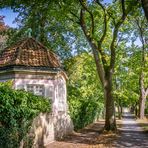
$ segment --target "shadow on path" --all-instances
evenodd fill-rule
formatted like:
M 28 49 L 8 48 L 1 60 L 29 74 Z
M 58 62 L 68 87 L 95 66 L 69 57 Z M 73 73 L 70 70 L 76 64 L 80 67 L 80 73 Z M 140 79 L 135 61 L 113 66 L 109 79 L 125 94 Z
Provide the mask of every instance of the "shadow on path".
M 121 133 L 120 137 L 113 143 L 113 147 L 128 148 L 126 147 L 137 148 L 148 148 L 148 134 L 146 134 L 143 130 L 137 123 L 135 118 L 132 114 L 128 113 L 125 113 L 123 117 L 123 121 L 121 126 L 120 126 L 119 130 Z
M 60 141 L 56 141 L 48 145 L 46 148 L 102 148 L 111 147 L 112 142 L 114 138 L 114 136 L 110 135 L 109 136 L 102 134 L 102 130 L 104 126 L 104 121 L 99 121 L 97 122 L 92 124 L 77 132 L 73 133 L 73 134 L 68 136 L 62 140 Z
M 120 133 L 119 135 L 107 134 L 102 134 L 101 135 L 104 124 L 104 121 L 99 121 L 90 125 L 83 129 L 68 136 L 62 140 L 60 141 L 56 141 L 45 147 L 48 148 L 148 148 L 148 134 L 144 132 L 142 128 L 137 123 L 135 118 L 132 114 L 128 113 L 125 113 L 123 117 L 122 124 L 119 124 L 120 122 L 118 124 L 119 129 Z

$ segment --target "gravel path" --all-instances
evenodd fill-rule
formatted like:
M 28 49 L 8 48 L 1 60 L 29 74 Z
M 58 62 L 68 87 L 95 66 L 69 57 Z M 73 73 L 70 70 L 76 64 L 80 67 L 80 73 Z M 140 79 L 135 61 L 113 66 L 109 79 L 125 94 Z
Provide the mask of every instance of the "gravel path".
M 117 141 L 114 142 L 113 147 L 126 148 L 128 147 L 133 148 L 148 148 L 148 134 L 144 132 L 142 128 L 138 125 L 133 115 L 129 113 L 125 113 L 123 117 L 123 119 L 122 123 L 121 128 L 118 129 L 121 131 L 121 134 Z

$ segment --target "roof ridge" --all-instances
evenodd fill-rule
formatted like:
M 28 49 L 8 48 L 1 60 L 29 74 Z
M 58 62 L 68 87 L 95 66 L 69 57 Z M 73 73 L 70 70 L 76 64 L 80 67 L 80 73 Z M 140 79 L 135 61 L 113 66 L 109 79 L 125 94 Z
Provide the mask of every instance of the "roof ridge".
M 37 43 L 42 47 L 47 50 L 49 49 L 41 43 L 34 38 L 32 37 L 29 39 L 31 39 L 35 42 Z
M 55 62 L 51 61 L 52 57 L 50 54 L 52 54 L 56 60 L 58 60 L 57 55 L 53 52 L 49 50 L 47 50 L 49 49 L 40 42 L 31 37 L 31 39 L 32 39 L 37 43 L 43 48 L 44 48 L 47 53 L 47 56 L 49 63 L 50 61 L 49 65 L 52 65 L 54 68 L 54 64 L 53 63 Z M 60 64 L 59 61 L 58 64 Z
M 22 50 L 23 45 L 30 39 L 28 37 L 26 40 L 25 38 L 22 42 L 19 47 L 16 46 L 17 49 L 15 49 L 19 51 L 18 52 L 14 61 L 17 65 L 17 63 L 18 61 L 16 60 L 22 61 L 20 59 L 20 58 Z M 20 40 L 20 42 L 21 42 L 21 41 Z

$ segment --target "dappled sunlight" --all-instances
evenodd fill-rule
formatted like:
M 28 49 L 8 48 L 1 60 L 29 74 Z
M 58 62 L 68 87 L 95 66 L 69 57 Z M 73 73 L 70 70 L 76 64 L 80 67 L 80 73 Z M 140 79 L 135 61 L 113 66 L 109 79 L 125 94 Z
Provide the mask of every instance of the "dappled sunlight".
M 141 126 L 137 123 L 135 116 L 131 114 L 128 111 L 124 113 L 123 118 L 122 120 L 117 120 L 117 123 L 118 129 L 117 133 L 109 132 L 103 132 L 104 122 L 104 120 L 101 120 L 97 122 L 93 123 L 89 125 L 83 129 L 79 130 L 68 136 L 63 139 L 64 140 L 54 142 L 48 145 L 47 148 L 92 148 L 90 147 L 96 148 L 115 147 L 119 148 L 131 147 L 137 148 L 141 147 L 143 148 L 148 147 L 148 137 L 147 132 L 143 130 L 144 129 L 140 127 L 142 126 L 148 126 L 148 122 L 141 124 Z
M 130 114 L 131 113 L 126 112 L 123 117 L 122 126 L 120 126 L 119 130 L 121 133 L 120 137 L 114 142 L 113 146 L 118 147 L 132 147 L 136 148 L 137 146 L 137 148 L 142 147 L 148 147 L 148 135 L 146 134 L 145 133 L 141 127 L 141 125 L 140 127 L 136 121 L 136 117 L 135 119 L 134 115 Z
M 47 146 L 47 148 L 68 148 L 75 147 L 82 148 L 91 147 L 95 148 L 104 147 L 110 147 L 112 143 L 112 141 L 116 139 L 118 136 L 117 134 L 109 133 L 103 133 L 104 121 L 105 120 L 101 120 L 99 121 L 89 125 L 83 129 L 79 130 L 68 136 L 63 139 L 64 140 L 54 142 Z

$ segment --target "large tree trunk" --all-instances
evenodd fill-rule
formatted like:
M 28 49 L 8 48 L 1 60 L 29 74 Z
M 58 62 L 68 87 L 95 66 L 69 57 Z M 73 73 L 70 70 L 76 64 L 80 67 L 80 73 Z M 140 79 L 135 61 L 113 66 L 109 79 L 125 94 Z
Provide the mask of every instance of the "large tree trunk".
M 111 53 L 109 65 L 107 64 L 108 62 L 107 58 L 106 60 L 106 55 L 104 50 L 102 50 L 102 44 L 105 39 L 107 31 L 107 13 L 105 7 L 98 1 L 97 0 L 97 4 L 101 7 L 104 12 L 104 29 L 102 35 L 99 40 L 95 40 L 94 37 L 94 29 L 95 31 L 94 18 L 93 13 L 88 9 L 87 5 L 85 5 L 84 1 L 80 0 L 79 0 L 82 7 L 81 11 L 80 12 L 80 24 L 83 31 L 89 43 L 92 48 L 93 53 L 96 65 L 97 71 L 98 74 L 102 85 L 104 90 L 105 102 L 106 111 L 105 114 L 105 130 L 110 131 L 108 130 L 115 131 L 116 129 L 115 109 L 114 106 L 114 99 L 112 93 L 112 78 L 113 70 L 115 66 L 116 52 L 115 49 L 118 32 L 120 27 L 123 23 L 127 15 L 125 8 L 124 0 L 121 0 L 123 13 L 120 19 L 115 25 L 113 31 L 112 42 L 111 40 L 110 49 Z M 85 12 L 87 12 L 90 16 L 91 22 L 91 26 L 89 31 L 87 28 L 87 26 L 85 20 Z
M 101 81 L 101 83 L 104 89 L 105 105 L 105 125 L 104 129 L 108 131 L 115 131 L 116 129 L 116 123 L 115 114 L 114 99 L 112 93 L 112 74 L 111 69 L 109 72 L 107 69 L 105 73 L 104 70 L 100 64 L 100 60 L 99 58 L 98 51 L 94 48 L 93 44 L 90 44 L 93 50 L 93 53 L 97 69 L 98 74 Z
M 116 123 L 115 114 L 114 99 L 112 93 L 112 74 L 108 74 L 110 75 L 106 76 L 104 88 L 105 99 L 106 103 L 105 101 L 106 108 L 105 121 L 105 130 L 109 131 L 112 130 L 110 131 L 115 131 L 116 129 Z
M 139 118 L 142 119 L 145 117 L 145 107 L 146 97 L 145 96 L 141 96 L 140 98 L 140 102 L 139 106 L 140 104 L 139 109 Z
M 139 105 L 139 118 L 142 119 L 144 118 L 145 114 L 145 106 L 146 98 L 144 84 L 143 80 L 144 82 L 144 78 L 143 71 L 141 74 L 139 84 L 140 82 L 140 92 Z
M 142 22 L 144 20 L 137 19 L 136 22 L 139 30 L 141 43 L 142 43 L 141 58 L 141 70 L 139 80 L 140 93 L 139 102 L 139 118 L 142 119 L 144 118 L 145 114 L 145 107 L 146 97 L 148 92 L 146 91 L 148 91 L 147 88 L 145 90 L 144 81 L 144 71 L 143 71 L 145 68 L 145 56 L 146 46 L 145 48 L 146 43 L 144 31 L 145 27 Z M 142 0 L 142 5 L 144 8 L 145 14 L 147 17 L 148 20 L 148 0 Z
M 141 0 L 143 9 L 144 9 L 145 15 L 148 21 L 148 0 Z

